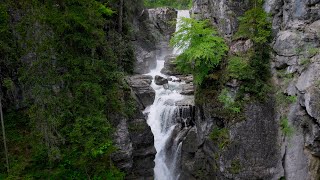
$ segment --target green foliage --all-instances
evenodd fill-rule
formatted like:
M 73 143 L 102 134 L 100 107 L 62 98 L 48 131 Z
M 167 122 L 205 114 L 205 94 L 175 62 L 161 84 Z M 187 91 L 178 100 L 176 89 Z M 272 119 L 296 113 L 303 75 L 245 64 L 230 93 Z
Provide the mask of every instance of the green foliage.
M 297 96 L 288 96 L 281 92 L 277 92 L 276 95 L 276 101 L 279 107 L 282 106 L 280 107 L 284 106 L 287 106 L 293 103 L 297 102 Z
M 270 51 L 269 42 L 271 38 L 271 24 L 269 16 L 265 12 L 262 7 L 263 1 L 259 1 L 253 0 L 254 7 L 246 12 L 243 17 L 239 18 L 239 28 L 237 32 L 234 37 L 236 39 L 248 39 L 252 40 L 253 44 L 252 48 L 243 54 L 238 55 L 230 57 L 228 62 L 227 69 L 230 79 L 236 79 L 241 80 L 241 85 L 240 90 L 241 94 L 248 94 L 260 101 L 264 101 L 266 98 L 271 88 L 269 83 L 271 76 L 269 58 L 270 60 Z
M 211 140 L 212 140 L 216 143 L 217 143 L 219 148 L 222 150 L 230 143 L 229 130 L 226 128 L 221 128 L 215 127 L 211 133 L 210 136 Z
M 233 56 L 229 58 L 227 69 L 228 75 L 232 78 L 234 78 L 240 80 L 254 79 L 254 72 L 252 68 L 251 68 L 248 60 L 242 57 L 234 56 Z
M 4 86 L 5 93 L 21 90 L 23 94 L 23 110 L 18 110 L 6 103 L 5 117 L 7 124 L 8 139 L 11 169 L 8 179 L 124 179 L 124 174 L 114 167 L 109 155 L 116 150 L 112 139 L 114 115 L 132 116 L 135 110 L 135 105 L 129 97 L 130 93 L 123 79 L 125 72 L 132 71 L 133 57 L 133 50 L 129 46 L 126 34 L 120 34 L 116 32 L 116 13 L 111 8 L 95 0 L 63 1 L 40 1 L 29 0 L 13 2 L 9 0 L 0 5 L 0 79 Z M 9 24 L 11 20 L 7 9 L 13 12 L 24 14 L 14 23 Z M 0 166 L 0 172 L 4 172 L 4 168 Z M 20 89 L 15 89 L 18 84 Z
M 219 37 L 216 32 L 213 28 L 209 26 L 209 20 L 198 21 L 194 19 L 190 18 L 183 18 L 181 21 L 181 28 L 176 32 L 171 40 L 171 45 L 184 51 L 177 58 L 176 63 L 179 70 L 185 73 L 192 73 L 194 76 L 196 84 L 201 84 L 210 71 L 217 67 L 224 56 L 228 48 L 223 38 Z
M 294 133 L 294 129 L 289 123 L 288 118 L 282 118 L 280 121 L 280 126 L 282 131 L 285 136 L 291 138 Z
M 178 9 L 190 9 L 192 5 L 192 0 L 144 0 L 144 2 L 145 6 L 149 8 L 164 7 L 170 7 Z
M 222 103 L 224 104 L 224 108 L 228 110 L 233 113 L 240 113 L 241 111 L 240 107 L 237 104 L 234 100 L 229 94 L 227 89 L 223 89 L 219 96 L 218 95 L 218 100 Z
M 243 17 L 239 18 L 239 28 L 235 36 L 235 38 L 242 38 L 251 39 L 254 43 L 258 44 L 262 44 L 266 43 L 270 40 L 271 34 L 271 22 L 269 21 L 269 17 L 262 7 L 263 6 L 259 6 L 251 9 L 246 12 Z

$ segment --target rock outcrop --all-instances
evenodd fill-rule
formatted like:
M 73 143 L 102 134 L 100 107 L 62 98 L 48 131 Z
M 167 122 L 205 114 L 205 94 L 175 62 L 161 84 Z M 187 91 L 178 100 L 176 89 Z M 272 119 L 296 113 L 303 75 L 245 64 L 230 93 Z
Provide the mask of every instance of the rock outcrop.
M 151 130 L 146 121 L 144 114 L 142 113 L 145 108 L 153 103 L 155 96 L 155 92 L 150 86 L 152 80 L 152 76 L 142 75 L 136 75 L 127 78 L 127 81 L 132 90 L 130 95 L 134 98 L 136 107 L 134 114 L 131 118 L 120 117 L 116 118 L 120 121 L 117 126 L 114 134 L 115 138 L 115 144 L 118 149 L 113 155 L 112 158 L 117 167 L 126 172 L 126 179 L 136 179 L 140 178 L 147 179 L 153 179 L 154 158 L 155 158 L 156 151 L 154 147 L 154 137 Z
M 251 2 L 247 1 L 237 0 L 230 1 L 226 0 L 214 0 L 216 1 L 208 0 L 194 0 L 193 3 L 192 12 L 195 16 L 196 18 L 203 19 L 210 19 L 213 25 L 215 25 L 218 29 L 225 37 L 229 38 L 236 32 L 238 24 L 238 20 L 237 18 L 243 14 L 249 7 L 250 9 L 249 3 Z
M 172 52 L 172 48 L 169 45 L 170 39 L 172 35 L 175 31 L 175 27 L 174 23 L 177 17 L 177 12 L 174 8 L 162 7 L 164 8 L 160 8 L 150 9 L 148 11 L 149 15 L 149 19 L 152 23 L 151 25 L 153 30 L 152 32 L 154 36 L 156 39 L 157 55 L 159 56 L 165 54 L 169 54 Z
M 135 94 L 141 103 L 143 108 L 144 108 L 151 105 L 154 101 L 155 97 L 155 91 L 150 85 L 152 82 L 152 76 L 144 75 L 136 75 L 128 78 L 128 83 L 132 88 Z

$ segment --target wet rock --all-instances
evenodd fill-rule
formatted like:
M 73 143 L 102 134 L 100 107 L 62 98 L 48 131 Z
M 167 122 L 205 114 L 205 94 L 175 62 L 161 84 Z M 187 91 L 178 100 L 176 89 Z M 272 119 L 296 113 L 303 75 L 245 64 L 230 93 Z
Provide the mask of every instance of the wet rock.
M 140 74 L 144 74 L 149 72 L 150 70 L 156 66 L 156 38 L 157 37 L 152 34 L 153 30 L 153 28 L 149 25 L 153 23 L 151 21 L 150 23 L 148 11 L 144 10 L 142 8 L 140 9 L 136 9 L 134 10 L 136 13 L 134 17 L 132 17 L 133 21 L 132 27 L 133 33 L 132 41 L 133 47 L 134 52 L 136 60 L 134 63 L 134 73 Z
M 181 75 L 181 74 L 176 68 L 175 59 L 176 61 L 176 56 L 174 55 L 168 55 L 170 56 L 166 56 L 165 59 L 164 68 L 161 70 L 161 74 L 162 72 L 163 74 L 172 76 Z
M 182 92 L 181 90 L 180 94 L 185 95 L 193 95 L 194 93 L 194 88 L 193 84 L 183 84 L 181 85 L 182 89 Z
M 193 81 L 193 76 L 191 75 L 188 75 L 184 76 L 178 76 L 179 78 L 187 84 L 194 82 Z
M 130 85 L 137 97 L 144 107 L 146 107 L 150 105 L 154 102 L 155 96 L 155 91 L 150 85 L 152 81 L 152 76 L 144 75 L 136 75 L 128 78 L 127 79 L 129 85 Z
M 156 65 L 156 52 L 155 50 L 151 50 L 151 51 L 139 45 L 135 45 L 135 53 L 136 59 L 134 67 L 134 72 L 138 74 L 144 74 L 150 72 L 150 69 L 154 68 Z
M 169 84 L 163 84 L 163 88 L 165 89 L 169 89 Z
M 175 31 L 175 26 L 172 24 L 169 23 L 176 19 L 177 15 L 177 11 L 173 8 L 166 7 L 162 7 L 160 8 L 148 9 L 149 17 L 150 20 L 154 25 L 159 32 L 164 36 L 165 36 L 166 41 L 170 42 L 169 41 L 170 37 Z
M 157 75 L 155 77 L 155 84 L 157 85 L 161 85 L 168 84 L 168 80 L 165 78 L 161 76 Z

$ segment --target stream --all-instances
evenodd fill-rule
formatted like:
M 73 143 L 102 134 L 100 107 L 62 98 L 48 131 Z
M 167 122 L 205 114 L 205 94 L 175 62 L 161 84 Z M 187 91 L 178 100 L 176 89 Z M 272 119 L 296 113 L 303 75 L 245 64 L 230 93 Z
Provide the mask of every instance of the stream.
M 156 91 L 155 99 L 154 103 L 150 106 L 145 109 L 144 113 L 148 114 L 148 119 L 147 121 L 151 129 L 154 136 L 154 144 L 157 152 L 154 162 L 155 160 L 154 176 L 156 180 L 174 180 L 179 179 L 179 164 L 181 148 L 182 144 L 173 134 L 176 127 L 180 125 L 181 121 L 186 121 L 183 110 L 176 103 L 189 97 L 180 94 L 182 87 L 180 86 L 186 83 L 176 81 L 178 78 L 174 76 L 168 76 L 161 73 L 161 71 L 164 66 L 164 58 L 171 53 L 164 52 L 157 57 L 157 64 L 156 68 L 146 75 L 151 75 L 154 80 L 156 75 L 171 79 L 168 83 L 168 85 L 156 85 L 153 79 L 151 86 Z M 182 17 L 189 17 L 189 10 L 179 10 L 178 15 L 177 22 Z M 178 49 L 174 49 L 172 54 L 178 55 L 182 51 Z M 179 28 L 179 22 L 176 26 L 176 32 Z

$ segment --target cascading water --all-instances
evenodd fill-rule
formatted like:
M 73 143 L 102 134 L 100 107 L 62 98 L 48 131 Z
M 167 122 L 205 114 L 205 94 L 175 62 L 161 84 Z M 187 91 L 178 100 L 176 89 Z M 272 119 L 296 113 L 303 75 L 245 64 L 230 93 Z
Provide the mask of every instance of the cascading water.
M 170 76 L 173 81 L 168 82 L 168 87 L 156 85 L 153 80 L 151 87 L 156 91 L 155 101 L 150 107 L 146 108 L 145 113 L 148 114 L 148 123 L 152 131 L 154 136 L 154 140 L 155 148 L 157 152 L 155 159 L 155 163 L 154 174 L 156 180 L 175 180 L 179 178 L 179 169 L 177 165 L 180 159 L 179 157 L 181 149 L 181 142 L 173 135 L 175 127 L 182 121 L 186 121 L 185 117 L 185 112 L 176 103 L 186 98 L 186 96 L 180 94 L 181 90 L 181 86 L 185 82 L 174 82 L 178 77 Z M 162 53 L 157 59 L 157 64 L 156 68 L 152 70 L 148 75 L 152 75 L 154 80 L 156 75 L 159 75 L 163 77 L 167 77 L 160 72 L 164 65 L 164 56 L 170 55 L 167 53 Z M 182 17 L 189 17 L 189 10 L 178 11 L 178 16 L 177 20 Z M 177 54 L 181 53 L 181 50 L 175 49 L 172 54 Z M 177 23 L 176 30 L 179 29 L 179 23 Z

